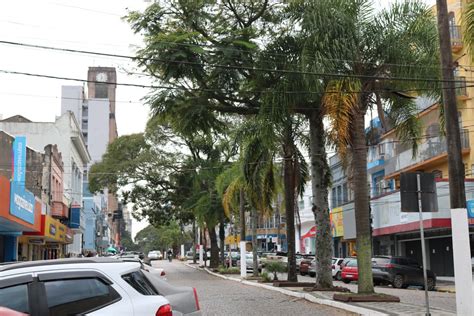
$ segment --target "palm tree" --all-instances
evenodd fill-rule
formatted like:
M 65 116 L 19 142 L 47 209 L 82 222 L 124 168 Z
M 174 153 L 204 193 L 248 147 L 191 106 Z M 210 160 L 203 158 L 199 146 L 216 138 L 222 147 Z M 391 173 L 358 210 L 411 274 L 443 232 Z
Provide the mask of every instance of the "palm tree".
M 416 139 L 420 131 L 418 121 L 413 117 L 417 110 L 414 100 L 405 97 L 396 91 L 426 90 L 433 91 L 437 88 L 432 82 L 422 79 L 438 77 L 438 54 L 436 25 L 433 17 L 425 4 L 418 1 L 410 1 L 392 4 L 389 8 L 374 13 L 372 1 L 366 0 L 323 0 L 298 4 L 302 14 L 301 27 L 307 36 L 305 69 L 315 72 L 325 71 L 326 90 L 322 108 L 330 118 L 333 139 L 339 152 L 344 154 L 348 148 L 351 155 L 351 166 L 353 173 L 354 200 L 356 215 L 357 249 L 359 272 L 358 293 L 374 293 L 371 266 L 371 244 L 367 174 L 367 149 L 365 137 L 365 115 L 369 109 L 377 107 L 381 122 L 385 122 L 385 112 L 397 128 L 398 136 L 403 140 Z M 321 81 L 321 77 L 315 78 L 308 77 L 309 81 Z M 396 78 L 415 78 L 420 80 L 404 80 Z M 383 129 L 389 127 L 385 123 Z
M 462 13 L 462 17 L 461 19 L 462 23 L 463 35 L 463 39 L 466 45 L 471 56 L 472 57 L 474 57 L 474 2 L 470 2 L 466 4 L 465 8 Z

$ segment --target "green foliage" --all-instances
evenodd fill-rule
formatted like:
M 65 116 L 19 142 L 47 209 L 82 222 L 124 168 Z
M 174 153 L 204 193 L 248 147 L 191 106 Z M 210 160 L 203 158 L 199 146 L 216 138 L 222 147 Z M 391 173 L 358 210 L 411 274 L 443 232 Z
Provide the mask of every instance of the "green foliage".
M 240 274 L 240 269 L 237 267 L 230 267 L 228 268 L 223 266 L 219 266 L 218 271 L 221 274 Z
M 261 277 L 263 282 L 271 282 L 272 280 L 269 274 L 265 271 L 263 271 L 263 273 L 262 271 L 260 275 Z
M 140 249 L 139 245 L 133 242 L 130 232 L 123 230 L 121 233 L 121 244 L 124 248 L 125 246 L 126 251 L 137 251 Z
M 170 225 L 155 227 L 150 225 L 138 232 L 135 238 L 136 242 L 140 248 L 145 254 L 152 250 L 165 250 L 169 248 L 177 248 L 182 244 L 186 242 L 190 242 L 192 240 L 192 236 L 188 233 L 184 233 L 176 222 L 172 222 Z
M 268 272 L 273 273 L 273 280 L 278 280 L 277 273 L 282 273 L 287 271 L 287 266 L 281 262 L 277 261 L 273 261 L 271 260 L 266 262 L 265 268 Z

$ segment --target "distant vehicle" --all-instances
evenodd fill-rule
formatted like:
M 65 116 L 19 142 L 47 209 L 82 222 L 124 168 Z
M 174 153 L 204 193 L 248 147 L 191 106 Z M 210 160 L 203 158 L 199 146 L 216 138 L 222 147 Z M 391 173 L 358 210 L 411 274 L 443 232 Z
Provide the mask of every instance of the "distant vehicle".
M 309 257 L 302 259 L 299 266 L 300 275 L 304 276 L 308 274 L 309 272 L 310 266 L 313 259 L 314 261 L 314 257 Z
M 157 250 L 152 250 L 154 251 L 150 251 L 147 256 L 149 260 L 161 260 L 163 259 L 163 255 L 162 255 L 161 251 Z
M 143 271 L 140 264 L 136 262 L 125 262 L 116 259 L 91 257 L 87 258 L 62 259 L 24 262 L 0 266 L 0 305 L 21 312 L 33 315 L 81 315 L 85 314 L 96 316 L 121 315 L 149 315 L 172 316 L 171 302 L 158 292 Z M 40 298 L 41 305 L 37 300 L 29 300 L 33 297 Z
M 134 251 L 130 251 L 132 252 L 125 252 L 119 255 L 120 258 L 129 258 L 144 259 L 145 257 L 143 253 Z
M 245 258 L 246 260 L 246 267 L 247 271 L 253 271 L 253 254 L 251 253 L 247 253 Z M 257 260 L 258 270 L 260 273 L 262 270 L 262 263 L 261 263 L 259 258 L 257 256 Z M 240 265 L 241 258 L 237 260 L 237 266 L 241 266 Z
M 240 253 L 236 252 L 229 252 L 231 253 L 227 255 L 225 259 L 225 262 L 226 266 L 230 266 L 235 267 L 239 265 L 237 263 L 240 259 Z
M 315 277 L 316 275 L 316 260 L 314 259 L 312 260 L 311 261 L 309 267 L 308 273 L 310 277 Z
M 352 259 L 347 262 L 341 272 L 341 278 L 344 283 L 349 283 L 352 281 L 358 281 L 358 270 L 357 259 Z M 390 284 L 389 274 L 374 266 L 372 266 L 372 270 L 373 278 L 374 285 Z
M 149 263 L 145 261 L 139 260 L 141 259 L 129 258 L 117 258 L 120 260 L 126 262 L 136 262 L 140 263 L 141 267 L 141 269 L 149 272 L 153 274 L 157 275 L 166 280 L 166 274 L 163 268 L 160 268 L 154 267 Z
M 193 260 L 193 251 L 187 251 L 186 254 L 186 259 L 189 260 Z M 196 251 L 196 259 L 198 259 L 198 251 Z
M 422 267 L 415 259 L 407 257 L 389 256 L 377 256 L 372 259 L 374 266 L 389 274 L 390 284 L 396 288 L 406 288 L 409 286 L 420 286 L 424 287 L 424 280 Z M 427 270 L 427 280 L 428 290 L 434 290 L 436 286 L 436 274 L 430 270 Z
M 341 280 L 341 265 L 344 260 L 343 258 L 333 258 L 332 261 L 332 274 L 333 278 L 339 281 Z

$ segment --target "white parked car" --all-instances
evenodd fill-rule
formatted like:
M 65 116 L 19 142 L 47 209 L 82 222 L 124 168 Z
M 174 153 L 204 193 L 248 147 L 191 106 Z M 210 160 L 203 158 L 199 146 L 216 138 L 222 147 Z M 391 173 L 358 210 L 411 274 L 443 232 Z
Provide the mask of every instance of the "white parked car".
M 333 278 L 339 281 L 343 278 L 341 276 L 342 268 L 341 270 L 341 265 L 344 260 L 344 258 L 332 258 L 332 274 Z
M 246 256 L 246 267 L 247 271 L 253 271 L 253 254 L 251 253 L 247 253 Z M 262 264 L 259 258 L 257 258 L 258 270 L 259 272 L 262 271 Z M 237 263 L 237 267 L 240 267 L 240 260 L 238 260 Z
M 157 250 L 153 251 L 150 251 L 148 254 L 148 259 L 151 260 L 161 260 L 163 259 L 163 255 L 162 255 L 161 251 Z
M 172 305 L 166 297 L 162 296 L 153 284 L 154 277 L 147 276 L 148 272 L 141 269 L 140 262 L 129 262 L 107 258 L 78 258 L 76 259 L 62 259 L 5 264 L 0 266 L 0 305 L 23 313 L 35 315 L 71 315 L 84 314 L 96 316 L 121 315 L 157 315 L 162 316 L 183 315 L 183 313 L 172 311 Z M 195 296 L 196 311 L 186 315 L 201 315 L 198 303 L 197 296 Z

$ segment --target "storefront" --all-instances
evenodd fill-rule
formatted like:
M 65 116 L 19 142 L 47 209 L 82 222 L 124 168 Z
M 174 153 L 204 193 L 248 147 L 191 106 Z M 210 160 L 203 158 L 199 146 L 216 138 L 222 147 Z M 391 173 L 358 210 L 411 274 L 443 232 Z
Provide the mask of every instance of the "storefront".
M 22 250 L 26 250 L 23 254 L 28 256 L 28 260 L 51 259 L 64 258 L 66 255 L 66 245 L 72 241 L 72 233 L 65 225 L 48 215 L 41 215 L 41 230 L 37 233 L 25 233 L 20 240 L 20 245 Z
M 16 182 L 11 181 L 6 177 L 0 175 L 0 262 L 15 261 L 19 259 L 18 255 L 20 251 L 17 244 L 18 238 L 24 232 L 36 232 L 40 231 L 41 223 L 41 203 L 35 199 L 34 195 Z

